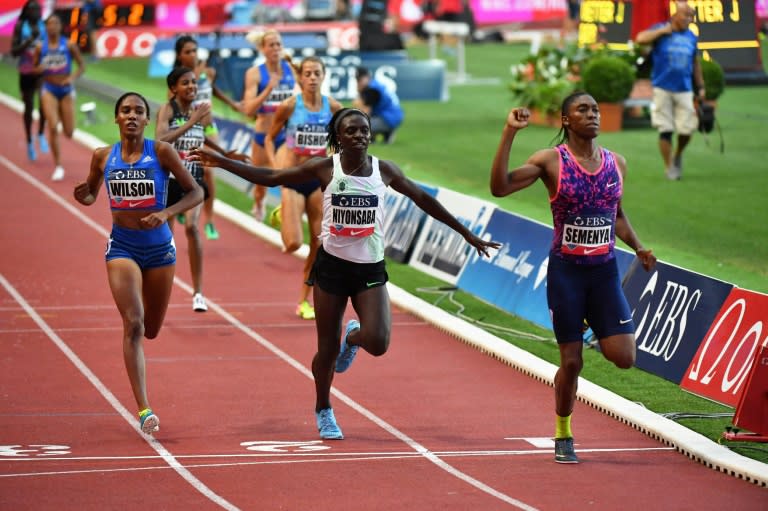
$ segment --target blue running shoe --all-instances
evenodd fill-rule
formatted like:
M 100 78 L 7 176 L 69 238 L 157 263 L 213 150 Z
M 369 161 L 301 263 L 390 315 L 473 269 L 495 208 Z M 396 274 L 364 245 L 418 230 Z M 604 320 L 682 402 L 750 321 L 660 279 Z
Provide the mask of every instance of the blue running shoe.
M 359 321 L 353 319 L 349 321 L 346 327 L 345 334 L 341 346 L 339 354 L 336 359 L 335 370 L 336 372 L 341 373 L 345 371 L 349 368 L 353 361 L 360 346 L 351 346 L 346 342 L 351 332 L 361 327 Z
M 147 435 L 159 430 L 159 418 L 151 409 L 147 408 L 139 412 L 140 429 Z
M 555 438 L 555 460 L 557 463 L 572 464 L 580 463 L 574 449 L 573 438 Z
M 27 145 L 27 149 L 28 159 L 31 161 L 35 161 L 37 156 L 36 153 L 33 142 Z
M 39 134 L 37 138 L 38 138 L 38 143 L 40 151 L 43 155 L 49 152 L 49 146 L 46 138 L 44 134 Z
M 341 440 L 344 438 L 342 432 L 337 424 L 332 408 L 327 408 L 315 413 L 318 429 L 321 439 L 337 440 Z

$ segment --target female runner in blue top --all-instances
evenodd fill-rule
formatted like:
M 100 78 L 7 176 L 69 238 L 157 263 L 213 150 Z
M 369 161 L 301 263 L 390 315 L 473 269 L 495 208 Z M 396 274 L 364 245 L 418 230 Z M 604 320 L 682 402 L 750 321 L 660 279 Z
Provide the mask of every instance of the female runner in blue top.
M 327 136 L 327 125 L 334 113 L 343 107 L 338 101 L 322 94 L 321 88 L 325 75 L 325 66 L 319 57 L 307 57 L 299 64 L 297 71 L 301 92 L 283 101 L 278 108 L 269 131 L 265 139 L 265 147 L 269 165 L 276 169 L 294 167 L 311 158 L 326 155 Z M 295 315 L 311 321 L 315 316 L 314 310 L 309 301 L 311 286 L 307 283 L 319 244 L 320 227 L 322 216 L 322 194 L 318 180 L 311 180 L 305 183 L 284 185 L 281 192 L 281 206 L 272 214 L 279 215 L 281 235 L 286 252 L 293 252 L 302 246 L 304 238 L 302 216 L 305 212 L 308 218 L 310 251 L 305 263 L 302 285 Z M 277 142 L 285 130 L 285 144 L 277 151 Z
M 294 94 L 297 81 L 294 68 L 284 51 L 281 37 L 278 31 L 270 29 L 262 33 L 247 36 L 258 48 L 265 61 L 248 69 L 245 75 L 245 85 L 242 102 L 244 113 L 250 117 L 255 117 L 254 132 L 251 159 L 254 165 L 267 165 L 268 159 L 264 145 L 266 136 L 272 124 L 276 110 L 280 104 Z M 265 203 L 266 188 L 257 184 L 253 190 L 254 203 L 252 213 L 257 220 L 263 221 L 265 216 Z M 274 140 L 276 151 L 285 141 L 284 129 Z
M 58 126 L 60 121 L 65 137 L 72 138 L 75 127 L 75 97 L 74 82 L 85 72 L 85 66 L 77 45 L 62 36 L 62 20 L 56 15 L 51 15 L 46 20 L 46 29 L 47 37 L 37 46 L 35 55 L 36 71 L 43 73 L 41 98 L 44 114 L 48 124 L 50 144 L 55 166 L 51 179 L 58 182 L 64 178 L 65 172 L 61 164 L 61 156 L 58 135 Z M 77 70 L 73 72 L 72 60 L 77 64 Z
M 144 131 L 149 122 L 150 109 L 146 99 L 134 92 L 127 92 L 116 101 L 115 120 L 120 132 L 120 143 L 94 150 L 87 180 L 77 184 L 74 189 L 75 200 L 88 207 L 96 201 L 103 181 L 106 186 L 113 224 L 105 256 L 109 285 L 123 324 L 122 347 L 124 362 L 139 413 L 139 427 L 148 435 L 159 428 L 159 418 L 150 407 L 147 392 L 143 338 L 154 339 L 159 334 L 169 303 L 175 271 L 176 249 L 167 220 L 201 203 L 203 199 L 203 192 L 184 165 L 174 148 L 169 143 L 144 139 Z M 166 208 L 168 181 L 171 174 L 185 192 L 182 200 Z

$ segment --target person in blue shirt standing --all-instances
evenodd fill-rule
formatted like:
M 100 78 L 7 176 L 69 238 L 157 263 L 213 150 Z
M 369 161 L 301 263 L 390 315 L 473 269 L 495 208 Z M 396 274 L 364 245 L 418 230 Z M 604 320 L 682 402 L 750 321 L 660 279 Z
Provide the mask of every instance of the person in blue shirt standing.
M 705 98 L 705 85 L 697 51 L 697 36 L 688 28 L 694 17 L 694 10 L 685 1 L 675 3 L 675 11 L 668 22 L 656 24 L 636 36 L 635 42 L 639 44 L 651 44 L 653 98 L 652 123 L 659 131 L 659 148 L 665 164 L 667 178 L 671 180 L 680 180 L 682 173 L 682 154 L 699 124 L 694 104 L 694 94 L 701 100 Z M 677 145 L 673 151 L 672 137 L 677 132 Z
M 354 106 L 369 115 L 371 122 L 371 142 L 375 142 L 377 137 L 381 135 L 385 143 L 389 144 L 394 141 L 394 135 L 397 128 L 403 123 L 404 113 L 397 95 L 382 83 L 372 78 L 370 71 L 364 67 L 358 67 L 356 72 L 358 96 L 354 102 Z

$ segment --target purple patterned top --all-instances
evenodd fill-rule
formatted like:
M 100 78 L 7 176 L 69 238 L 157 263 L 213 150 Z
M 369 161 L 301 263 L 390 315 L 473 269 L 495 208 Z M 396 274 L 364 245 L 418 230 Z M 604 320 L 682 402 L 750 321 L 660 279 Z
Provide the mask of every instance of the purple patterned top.
M 557 194 L 550 199 L 554 228 L 554 235 L 550 253 L 564 260 L 579 264 L 601 264 L 614 258 L 616 214 L 623 190 L 623 181 L 614 154 L 604 148 L 600 148 L 602 164 L 595 172 L 589 172 L 581 166 L 565 144 L 556 147 L 560 157 L 560 165 Z

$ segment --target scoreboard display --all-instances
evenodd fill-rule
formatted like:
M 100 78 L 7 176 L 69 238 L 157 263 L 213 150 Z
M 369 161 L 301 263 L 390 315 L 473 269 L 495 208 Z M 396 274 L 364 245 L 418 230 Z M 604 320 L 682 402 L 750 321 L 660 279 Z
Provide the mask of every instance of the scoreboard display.
M 688 4 L 695 10 L 695 20 L 689 27 L 699 38 L 698 47 L 706 57 L 716 60 L 726 71 L 741 71 L 762 70 L 759 45 L 757 38 L 755 0 L 689 0 Z M 631 32 L 632 1 L 619 0 L 582 0 L 581 4 L 578 40 L 580 46 L 603 42 L 616 49 L 628 49 Z M 675 12 L 675 1 L 670 1 L 670 12 Z
M 99 29 L 103 28 L 122 27 L 155 26 L 155 6 L 149 2 L 135 2 L 128 0 L 123 1 L 106 1 L 102 3 L 102 7 L 96 13 L 95 20 L 89 19 L 89 13 L 78 6 L 62 7 L 56 8 L 54 12 L 60 17 L 71 41 L 76 42 L 82 51 L 88 51 L 91 45 L 87 28 Z

